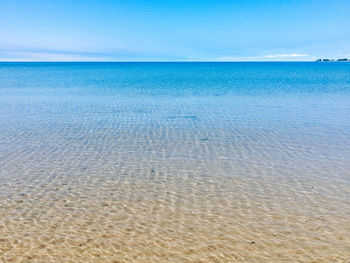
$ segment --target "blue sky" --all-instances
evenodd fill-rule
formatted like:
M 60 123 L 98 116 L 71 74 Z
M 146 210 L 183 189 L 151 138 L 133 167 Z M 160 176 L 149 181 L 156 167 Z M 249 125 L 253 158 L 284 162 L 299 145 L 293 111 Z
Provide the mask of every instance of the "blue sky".
M 125 0 L 0 0 L 0 61 L 174 61 L 228 61 L 313 60 L 319 57 L 337 58 L 342 57 L 350 57 L 350 0 L 191 0 L 147 0 L 141 1 Z

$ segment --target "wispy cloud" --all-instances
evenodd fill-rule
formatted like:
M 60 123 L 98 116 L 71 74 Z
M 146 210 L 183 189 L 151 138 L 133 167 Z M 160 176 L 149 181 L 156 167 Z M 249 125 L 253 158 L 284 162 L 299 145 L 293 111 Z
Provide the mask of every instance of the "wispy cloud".
M 264 56 L 267 58 L 285 58 L 300 57 L 306 57 L 309 55 L 307 54 L 299 54 L 293 53 L 295 54 L 277 54 L 271 55 L 271 54 Z
M 306 54 L 293 53 L 281 54 L 274 54 L 251 56 L 230 56 L 210 57 L 192 56 L 186 57 L 176 56 L 169 54 L 157 54 L 150 52 L 138 50 L 122 49 L 116 49 L 109 52 L 98 52 L 62 50 L 39 48 L 2 48 L 0 45 L 0 61 L 296 61 L 301 59 L 305 60 L 314 58 Z
M 98 52 L 81 51 L 59 50 L 35 48 L 30 49 L 22 48 L 15 49 L 3 48 L 0 47 L 0 61 L 125 61 L 152 60 L 156 54 L 148 53 L 138 50 L 120 49 L 111 50 L 110 52 Z
M 300 54 L 295 53 L 291 54 L 272 54 L 256 56 L 244 56 L 240 57 L 232 56 L 225 56 L 213 58 L 208 57 L 206 58 L 198 58 L 190 57 L 187 59 L 191 60 L 195 60 L 216 61 L 296 61 L 300 58 L 307 59 L 313 58 L 306 54 Z

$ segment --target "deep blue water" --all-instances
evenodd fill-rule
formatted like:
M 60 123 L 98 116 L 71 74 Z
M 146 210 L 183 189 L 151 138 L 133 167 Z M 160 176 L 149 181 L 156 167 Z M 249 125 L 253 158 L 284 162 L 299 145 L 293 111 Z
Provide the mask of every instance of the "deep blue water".
M 195 96 L 263 95 L 290 94 L 349 94 L 350 76 L 350 63 L 283 62 L 200 63 L 85 63 L 0 63 L 1 95 L 5 95 L 22 93 L 30 95 L 39 94 L 49 95 L 54 93 L 86 95 L 126 95 L 159 96 L 159 95 L 184 97 Z

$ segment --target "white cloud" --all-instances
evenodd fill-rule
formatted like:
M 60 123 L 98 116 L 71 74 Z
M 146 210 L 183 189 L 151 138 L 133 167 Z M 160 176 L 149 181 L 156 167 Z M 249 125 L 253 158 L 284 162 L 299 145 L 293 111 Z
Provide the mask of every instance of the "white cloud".
M 310 58 L 311 57 L 307 54 L 300 54 L 295 53 L 291 54 L 273 54 L 257 56 L 238 57 L 230 56 L 212 58 L 208 58 L 207 60 L 214 61 L 295 61 L 299 59 L 297 58 L 304 57 L 308 57 L 309 60 Z
M 279 58 L 294 57 L 305 57 L 309 55 L 307 54 L 278 54 L 270 55 L 270 54 L 264 57 L 269 58 Z

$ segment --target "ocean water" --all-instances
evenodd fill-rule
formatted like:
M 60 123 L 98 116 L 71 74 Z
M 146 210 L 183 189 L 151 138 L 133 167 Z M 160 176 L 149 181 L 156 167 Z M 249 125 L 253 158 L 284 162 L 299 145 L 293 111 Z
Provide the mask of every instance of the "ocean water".
M 350 258 L 350 63 L 315 63 L 311 62 L 267 63 L 0 63 L 0 262 L 348 262 Z

